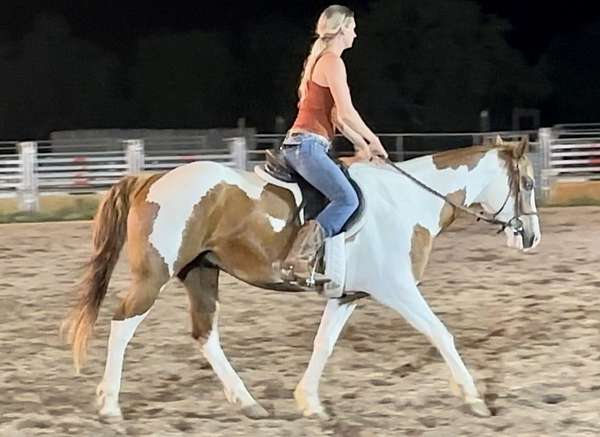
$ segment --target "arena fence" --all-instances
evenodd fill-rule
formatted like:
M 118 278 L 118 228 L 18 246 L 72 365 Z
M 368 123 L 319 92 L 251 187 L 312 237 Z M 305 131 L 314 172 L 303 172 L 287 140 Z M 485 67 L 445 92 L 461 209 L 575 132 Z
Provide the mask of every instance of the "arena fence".
M 87 138 L 84 147 L 75 138 L 66 142 L 62 140 L 59 148 L 50 141 L 0 142 L 0 197 L 16 197 L 21 211 L 37 211 L 40 196 L 59 193 L 74 194 L 90 194 L 104 191 L 125 175 L 168 170 L 189 162 L 203 160 L 217 161 L 232 167 L 250 169 L 255 165 L 264 162 L 265 149 L 281 144 L 282 134 L 259 134 L 250 140 L 251 148 L 245 136 L 226 138 L 222 147 L 211 149 L 205 137 L 198 137 L 152 140 L 131 139 L 121 140 L 99 138 L 91 142 Z M 529 136 L 531 145 L 530 156 L 536 170 L 536 194 L 540 203 L 546 199 L 552 183 L 558 179 L 578 180 L 600 179 L 600 125 L 560 125 L 555 127 L 531 131 L 482 133 L 478 132 L 456 133 L 389 133 L 378 134 L 393 160 L 401 161 L 447 149 L 482 143 L 498 133 L 505 139 Z M 351 148 L 341 140 L 339 149 L 341 155 L 351 153 Z M 149 141 L 153 141 L 151 147 L 147 147 Z
M 594 180 L 600 180 L 600 124 L 562 124 L 550 129 L 542 129 L 541 137 L 547 152 L 547 165 L 546 174 L 556 180 L 575 182 Z

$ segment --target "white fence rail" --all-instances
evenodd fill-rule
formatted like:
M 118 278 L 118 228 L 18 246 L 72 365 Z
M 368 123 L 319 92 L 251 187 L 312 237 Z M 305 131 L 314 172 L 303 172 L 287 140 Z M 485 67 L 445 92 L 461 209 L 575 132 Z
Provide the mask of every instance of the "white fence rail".
M 84 147 L 61 143 L 60 147 L 50 147 L 47 141 L 29 142 L 10 142 L 0 143 L 0 197 L 18 197 L 20 210 L 33 211 L 38 209 L 39 194 L 67 192 L 72 194 L 104 191 L 117 182 L 122 176 L 147 171 L 155 172 L 169 170 L 186 163 L 202 160 L 208 160 L 220 162 L 230 166 L 238 166 L 246 160 L 244 137 L 226 139 L 227 147 L 213 150 L 207 149 L 200 151 L 181 145 L 180 149 L 172 148 L 177 145 L 172 141 L 166 141 L 163 147 L 154 143 L 152 150 L 146 151 L 142 140 L 102 141 L 97 144 L 88 144 Z
M 565 124 L 556 126 L 544 134 L 548 152 L 547 175 L 554 180 L 575 181 L 600 180 L 600 124 Z
M 13 192 L 18 189 L 22 182 L 23 176 L 21 165 L 21 158 L 17 151 L 16 142 L 0 142 L 0 192 L 13 191 Z
M 217 161 L 233 167 L 251 169 L 254 165 L 264 161 L 264 149 L 280 144 L 283 138 L 280 133 L 254 136 L 255 149 L 251 150 L 247 148 L 245 136 L 226 138 L 222 148 L 209 149 L 205 137 L 168 138 L 137 140 L 98 139 L 83 146 L 75 140 L 62 140 L 58 146 L 48 141 L 26 142 L 0 142 L 0 197 L 18 197 L 21 209 L 31 211 L 38 209 L 38 199 L 41 194 L 61 192 L 72 193 L 86 193 L 106 190 L 126 174 L 135 174 L 145 171 L 166 171 L 189 162 L 204 160 Z M 561 125 L 553 128 L 545 128 L 538 131 L 498 132 L 503 138 L 519 137 L 527 134 L 532 141 L 529 155 L 536 171 L 537 197 L 541 201 L 547 198 L 552 181 L 559 179 L 600 179 L 600 125 Z M 379 135 L 393 160 L 400 161 L 446 149 L 482 143 L 482 136 L 490 134 L 475 133 L 418 133 L 384 134 Z

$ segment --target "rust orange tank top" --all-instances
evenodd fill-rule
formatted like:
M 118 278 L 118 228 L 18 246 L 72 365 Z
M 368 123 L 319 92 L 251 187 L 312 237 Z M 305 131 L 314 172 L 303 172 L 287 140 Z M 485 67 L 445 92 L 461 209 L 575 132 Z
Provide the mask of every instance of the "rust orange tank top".
M 332 110 L 334 106 L 334 101 L 329 87 L 321 86 L 309 79 L 307 86 L 307 93 L 304 99 L 300 102 L 298 114 L 296 119 L 292 126 L 292 130 L 296 129 L 316 133 L 325 137 L 332 141 L 334 137 L 334 127 L 332 119 Z

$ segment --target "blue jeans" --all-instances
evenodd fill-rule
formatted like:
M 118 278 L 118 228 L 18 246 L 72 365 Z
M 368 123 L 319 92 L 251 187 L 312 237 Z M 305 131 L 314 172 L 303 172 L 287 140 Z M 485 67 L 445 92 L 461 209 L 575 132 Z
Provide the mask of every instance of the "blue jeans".
M 287 137 L 282 148 L 282 152 L 288 164 L 308 182 L 325 196 L 330 202 L 326 207 L 316 218 L 323 229 L 327 238 L 339 233 L 346 222 L 359 206 L 359 199 L 353 187 L 341 170 L 327 154 L 329 143 L 324 137 L 307 133 Z

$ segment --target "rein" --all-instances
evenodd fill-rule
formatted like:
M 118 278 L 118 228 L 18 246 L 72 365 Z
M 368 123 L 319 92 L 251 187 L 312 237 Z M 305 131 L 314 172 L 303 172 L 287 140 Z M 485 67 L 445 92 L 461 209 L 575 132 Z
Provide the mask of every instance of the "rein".
M 501 233 L 507 227 L 513 230 L 514 235 L 521 235 L 524 239 L 524 229 L 522 220 L 519 217 L 519 215 L 537 215 L 537 212 L 523 213 L 519 214 L 519 207 L 520 187 L 519 178 L 516 179 L 515 210 L 515 215 L 507 221 L 496 218 L 505 207 L 511 194 L 511 188 L 504 202 L 497 212 L 490 216 L 463 206 L 458 204 L 439 192 L 428 186 L 392 162 L 390 158 L 385 158 L 385 162 L 402 174 L 430 193 L 440 198 L 453 207 L 475 217 L 478 221 L 482 220 L 488 223 L 501 226 L 500 230 L 496 233 Z M 520 170 L 517 163 L 517 172 L 520 178 Z

